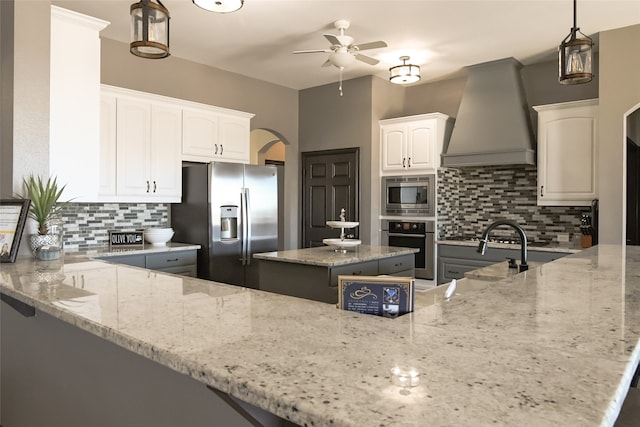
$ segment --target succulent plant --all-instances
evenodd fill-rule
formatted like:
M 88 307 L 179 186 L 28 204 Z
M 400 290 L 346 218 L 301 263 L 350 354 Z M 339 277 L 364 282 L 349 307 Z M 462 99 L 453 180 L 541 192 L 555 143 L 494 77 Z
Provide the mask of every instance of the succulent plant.
M 48 234 L 49 223 L 58 216 L 59 209 L 67 202 L 58 202 L 66 185 L 59 187 L 56 177 L 50 177 L 45 181 L 39 176 L 35 178 L 32 174 L 29 178 L 24 180 L 24 184 L 26 191 L 26 198 L 31 200 L 29 212 L 29 216 L 35 220 L 38 224 L 38 233 L 42 235 Z

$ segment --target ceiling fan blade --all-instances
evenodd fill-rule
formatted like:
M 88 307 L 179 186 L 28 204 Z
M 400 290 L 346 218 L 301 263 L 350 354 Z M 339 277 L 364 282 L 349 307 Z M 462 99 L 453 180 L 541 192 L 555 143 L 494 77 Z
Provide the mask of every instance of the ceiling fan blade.
M 324 34 L 324 37 L 330 42 L 332 46 L 334 45 L 341 46 L 342 44 L 338 38 L 337 37 L 337 36 L 330 34 Z
M 327 59 L 322 65 L 321 67 L 327 67 L 333 65 L 330 59 Z
M 357 45 L 358 50 L 362 51 L 363 50 L 374 49 L 379 48 L 383 48 L 388 46 L 386 42 L 382 41 L 374 41 L 376 42 L 372 42 L 360 44 Z
M 315 50 L 305 50 L 295 51 L 292 53 L 296 54 L 315 53 L 329 53 L 333 51 L 329 49 L 317 49 Z
M 354 57 L 358 60 L 366 63 L 370 65 L 377 65 L 379 62 L 380 61 L 376 59 L 362 54 L 358 54 Z

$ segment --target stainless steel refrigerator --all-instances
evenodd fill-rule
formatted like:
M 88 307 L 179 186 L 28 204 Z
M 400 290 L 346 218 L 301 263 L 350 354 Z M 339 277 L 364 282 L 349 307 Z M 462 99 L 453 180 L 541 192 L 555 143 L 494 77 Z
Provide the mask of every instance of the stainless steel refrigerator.
M 217 162 L 205 164 L 184 162 L 182 167 L 183 179 L 182 203 L 171 205 L 171 223 L 175 233 L 173 241 L 200 244 L 201 248 L 198 252 L 198 278 L 245 286 L 257 289 L 259 284 L 257 261 L 251 257 L 254 253 L 276 251 L 278 242 L 277 235 L 278 200 L 277 171 L 276 166 L 264 166 Z

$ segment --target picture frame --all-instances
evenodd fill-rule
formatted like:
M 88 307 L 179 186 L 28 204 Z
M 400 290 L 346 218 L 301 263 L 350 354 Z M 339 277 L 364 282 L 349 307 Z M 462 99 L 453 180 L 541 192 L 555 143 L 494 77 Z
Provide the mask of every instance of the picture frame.
M 382 276 L 366 276 L 338 275 L 338 302 L 337 307 L 340 309 L 390 318 L 395 318 L 413 311 L 415 291 L 414 278 L 410 277 Z
M 0 262 L 5 263 L 13 263 L 16 259 L 29 210 L 31 200 L 27 199 L 0 199 Z

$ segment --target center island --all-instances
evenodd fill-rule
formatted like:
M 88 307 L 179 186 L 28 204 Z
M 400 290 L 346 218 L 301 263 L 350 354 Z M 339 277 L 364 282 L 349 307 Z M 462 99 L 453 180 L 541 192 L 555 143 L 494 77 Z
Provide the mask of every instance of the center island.
M 454 295 L 444 298 L 447 285 L 415 293 L 415 311 L 393 319 L 340 310 L 331 304 L 99 261 L 74 259 L 52 268 L 45 262 L 28 258 L 2 265 L 0 279 L 2 298 L 2 424 L 7 426 L 134 425 L 138 427 L 260 425 L 223 422 L 213 398 L 224 395 L 232 408 L 237 401 L 277 416 L 274 425 L 329 426 L 547 426 L 580 427 L 613 426 L 640 360 L 640 246 L 599 245 L 498 281 L 460 279 Z M 394 372 L 404 368 L 416 373 L 411 382 L 399 382 Z M 83 287 L 73 286 L 70 276 L 84 274 Z M 206 422 L 196 423 L 190 416 L 200 408 Z M 160 423 L 148 418 L 161 413 Z
M 334 304 L 338 302 L 338 275 L 372 276 L 386 275 L 414 277 L 415 255 L 418 249 L 397 247 L 360 245 L 345 251 L 338 251 L 329 246 L 254 254 L 254 258 L 259 259 L 259 289 L 261 290 Z

